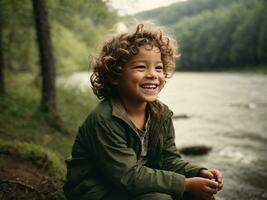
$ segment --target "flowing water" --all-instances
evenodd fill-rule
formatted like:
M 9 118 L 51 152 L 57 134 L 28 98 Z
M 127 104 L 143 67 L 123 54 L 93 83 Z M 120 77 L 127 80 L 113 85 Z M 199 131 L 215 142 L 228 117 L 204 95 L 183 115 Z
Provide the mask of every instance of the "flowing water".
M 185 118 L 178 118 L 174 119 L 174 124 L 176 132 L 176 144 L 178 148 L 185 146 L 198 144 L 205 145 L 212 147 L 211 151 L 208 155 L 191 157 L 185 156 L 186 159 L 209 168 L 218 168 L 224 173 L 225 179 L 225 185 L 223 190 L 216 195 L 218 200 L 260 200 L 267 199 L 267 75 L 243 74 L 219 73 L 175 73 L 171 79 L 167 80 L 167 84 L 160 94 L 159 99 L 168 105 L 175 115 L 180 116 L 188 116 Z M 88 86 L 88 74 L 83 73 L 74 75 L 69 80 L 80 87 Z M 75 83 L 76 77 L 78 81 Z
M 173 111 L 175 115 L 185 115 L 190 117 L 185 119 L 174 120 L 174 124 L 176 132 L 176 143 L 178 147 L 199 144 L 203 144 L 212 147 L 212 151 L 208 155 L 199 157 L 185 157 L 195 162 L 213 168 L 217 168 L 224 172 L 225 178 L 225 186 L 223 191 L 219 192 L 216 199 L 229 200 L 233 199 L 254 200 L 267 199 L 267 76 L 260 75 L 217 73 L 176 73 L 167 83 L 159 98 L 168 105 Z

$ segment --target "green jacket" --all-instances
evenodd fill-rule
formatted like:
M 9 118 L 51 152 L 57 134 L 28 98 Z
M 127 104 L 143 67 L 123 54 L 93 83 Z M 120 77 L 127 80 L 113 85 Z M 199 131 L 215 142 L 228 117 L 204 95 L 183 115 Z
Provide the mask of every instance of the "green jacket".
M 118 100 L 112 99 L 101 101 L 94 111 L 91 112 L 79 130 L 72 149 L 72 158 L 66 161 L 67 167 L 67 175 L 64 187 L 64 191 L 68 199 L 78 199 L 85 195 L 89 199 L 101 199 L 107 191 L 111 191 L 115 188 L 122 191 L 126 191 L 133 195 L 137 195 L 145 193 L 154 192 L 168 193 L 177 197 L 177 199 L 181 199 L 184 191 L 184 178 L 197 176 L 201 167 L 193 165 L 181 159 L 174 142 L 174 128 L 172 122 L 172 113 L 167 106 L 158 101 L 149 104 L 150 113 L 156 113 L 160 114 L 160 120 L 155 123 L 152 117 L 150 123 L 156 126 L 158 142 L 156 156 L 144 165 L 137 163 L 141 153 L 141 143 L 136 129 L 128 119 L 125 111 Z M 148 134 L 153 135 L 153 133 Z

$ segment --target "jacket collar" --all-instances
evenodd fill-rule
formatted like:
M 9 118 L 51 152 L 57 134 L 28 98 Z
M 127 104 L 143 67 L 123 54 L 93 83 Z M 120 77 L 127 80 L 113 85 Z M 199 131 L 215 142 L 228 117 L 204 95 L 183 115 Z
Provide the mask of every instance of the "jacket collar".
M 119 98 L 113 98 L 111 99 L 112 115 L 116 117 L 127 121 L 130 122 L 130 120 L 128 119 L 126 111 L 121 102 Z
M 127 115 L 126 111 L 122 104 L 120 99 L 117 97 L 118 98 L 113 98 L 111 99 L 112 115 L 124 121 L 131 126 L 133 126 L 134 127 L 132 123 L 129 119 Z M 157 113 L 161 115 L 161 121 L 165 121 L 165 120 L 173 115 L 172 111 L 170 111 L 168 107 L 159 101 L 157 99 L 156 101 L 148 103 L 149 108 L 151 113 Z
M 121 102 L 121 101 L 118 97 L 116 98 L 112 98 L 110 102 L 111 104 L 112 112 L 112 116 L 114 116 L 120 119 L 126 123 L 132 128 L 136 131 L 137 131 L 134 125 L 129 119 L 128 117 L 125 109 Z

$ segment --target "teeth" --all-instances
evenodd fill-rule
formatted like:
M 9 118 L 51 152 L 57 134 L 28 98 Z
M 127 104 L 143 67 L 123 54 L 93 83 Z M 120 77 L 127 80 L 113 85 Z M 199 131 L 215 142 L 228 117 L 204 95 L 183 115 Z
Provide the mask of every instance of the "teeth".
M 147 85 L 142 85 L 142 88 L 149 89 L 154 89 L 158 86 L 155 84 L 145 84 Z

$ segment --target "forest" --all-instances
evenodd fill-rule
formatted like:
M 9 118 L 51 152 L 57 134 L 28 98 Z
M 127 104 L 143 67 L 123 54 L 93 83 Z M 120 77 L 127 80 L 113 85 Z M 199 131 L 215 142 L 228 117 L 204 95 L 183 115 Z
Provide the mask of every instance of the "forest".
M 103 37 L 118 19 L 117 13 L 108 7 L 106 2 L 99 0 L 90 1 L 84 0 L 73 1 L 69 0 L 23 0 L 19 1 L 1 0 L 0 5 L 0 138 L 0 200 L 18 199 L 23 200 L 29 199 L 34 200 L 51 199 L 65 199 L 62 188 L 66 173 L 65 160 L 70 156 L 72 144 L 76 134 L 77 128 L 97 101 L 89 89 L 85 92 L 69 87 L 65 87 L 57 81 L 59 76 L 64 76 L 77 71 L 88 71 L 90 56 L 97 51 L 99 45 L 102 41 Z
M 253 1 L 247 0 L 223 0 L 219 1 L 211 0 L 191 0 L 189 1 L 179 2 L 170 6 L 147 11 L 136 15 L 139 19 L 151 20 L 168 27 L 178 42 L 181 54 L 181 58 L 177 63 L 177 70 L 222 70 L 230 68 L 239 68 L 261 66 L 266 66 L 267 58 L 267 15 L 265 11 L 267 2 L 263 0 L 257 0 Z M 103 8 L 104 3 L 101 1 L 84 1 L 80 0 L 74 3 L 68 0 L 64 1 L 56 0 L 58 1 L 48 1 L 48 8 L 54 52 L 56 59 L 56 65 L 57 73 L 68 73 L 79 70 L 88 70 L 88 65 L 89 55 L 96 50 L 106 32 L 119 18 L 116 13 L 107 7 Z M 2 45 L 2 51 L 4 52 L 5 68 L 12 71 L 37 71 L 38 57 L 31 4 L 29 0 L 13 1 L 1 0 L 0 7 L 1 13 Z
M 140 13 L 136 15 L 138 18 L 151 20 L 167 27 L 173 32 L 174 37 L 178 42 L 181 54 L 181 58 L 177 65 L 179 70 L 214 71 L 232 69 L 249 68 L 253 70 L 256 66 L 261 66 L 266 69 L 267 57 L 267 12 L 266 14 L 267 2 L 264 0 L 257 0 L 253 1 L 249 0 L 222 0 L 218 1 L 214 0 L 193 0 L 176 3 L 170 6 Z
M 88 70 L 88 61 L 90 53 L 94 51 L 97 45 L 101 42 L 101 38 L 110 27 L 116 22 L 117 16 L 115 12 L 110 11 L 104 2 L 97 0 L 93 1 L 79 0 L 74 3 L 70 0 L 56 0 L 58 1 L 48 0 L 47 5 L 48 14 L 51 30 L 51 34 L 54 51 L 58 73 L 66 73 L 79 70 Z M 35 71 L 39 69 L 35 66 L 38 64 L 38 52 L 36 44 L 36 40 L 33 13 L 31 1 L 27 0 L 15 1 L 1 0 L 0 3 L 2 36 L 2 45 L 4 54 L 5 68 L 9 70 L 20 71 Z

